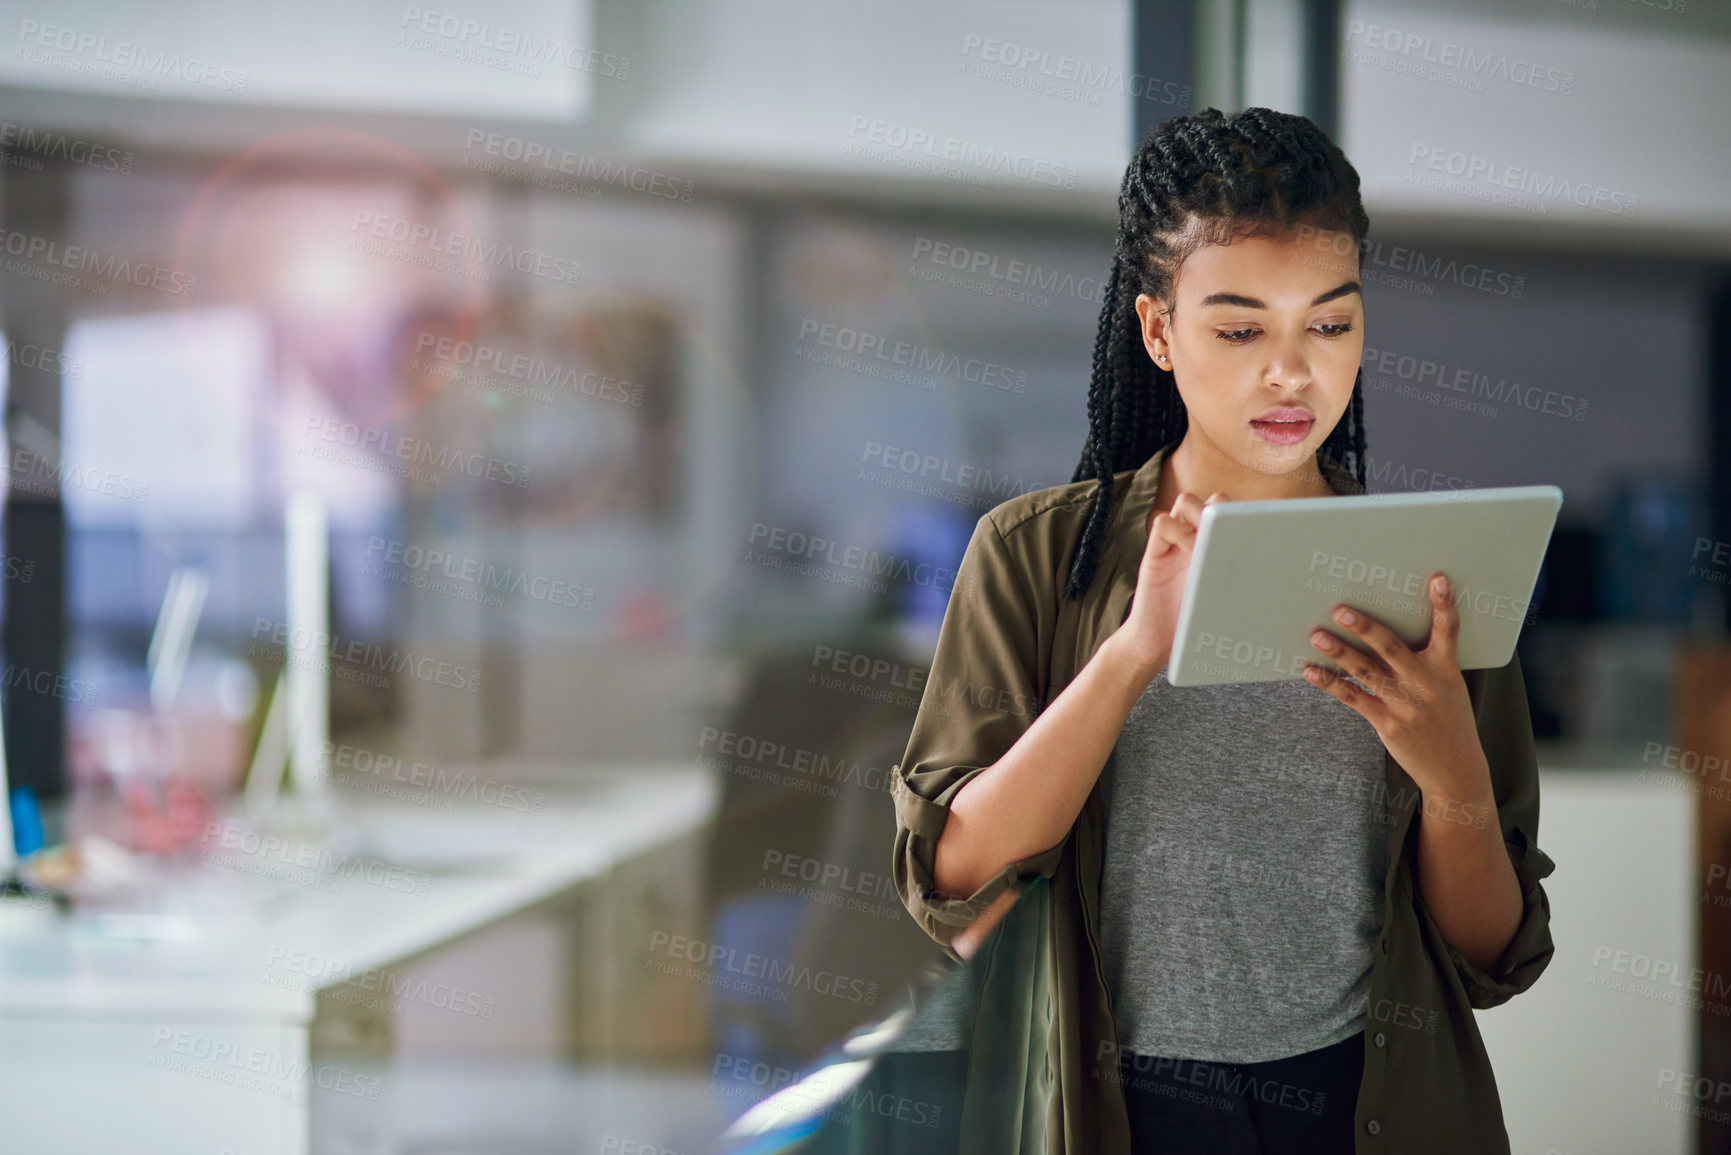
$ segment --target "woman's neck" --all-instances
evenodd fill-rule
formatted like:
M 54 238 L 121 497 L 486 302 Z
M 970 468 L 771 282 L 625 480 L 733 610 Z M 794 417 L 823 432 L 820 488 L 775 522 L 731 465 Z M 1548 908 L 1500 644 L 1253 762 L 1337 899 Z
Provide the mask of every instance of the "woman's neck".
M 1261 500 L 1334 495 L 1334 490 L 1322 473 L 1316 457 L 1309 457 L 1297 468 L 1287 473 L 1267 474 L 1245 468 L 1221 453 L 1192 429 L 1162 462 L 1157 505 L 1163 511 L 1169 511 L 1180 492 L 1190 492 L 1203 499 L 1217 492 L 1224 493 L 1232 500 Z

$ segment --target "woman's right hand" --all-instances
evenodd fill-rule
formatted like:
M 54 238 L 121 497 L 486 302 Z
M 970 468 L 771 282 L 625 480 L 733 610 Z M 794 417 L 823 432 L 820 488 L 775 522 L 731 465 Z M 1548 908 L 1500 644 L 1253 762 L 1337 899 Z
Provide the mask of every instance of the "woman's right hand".
M 1203 507 L 1229 498 L 1223 493 L 1214 493 L 1205 502 L 1190 492 L 1180 492 L 1170 512 L 1156 511 L 1151 517 L 1147 542 L 1128 616 L 1113 636 L 1140 668 L 1150 671 L 1150 678 L 1168 664 Z

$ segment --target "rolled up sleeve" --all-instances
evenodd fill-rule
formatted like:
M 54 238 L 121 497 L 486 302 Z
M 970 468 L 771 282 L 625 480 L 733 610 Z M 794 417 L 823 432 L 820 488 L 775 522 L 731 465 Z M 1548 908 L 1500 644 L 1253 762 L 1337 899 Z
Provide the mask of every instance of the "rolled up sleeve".
M 1522 918 L 1515 934 L 1489 973 L 1474 964 L 1451 945 L 1446 950 L 1475 1010 L 1498 1006 L 1531 987 L 1554 956 L 1549 903 L 1541 881 L 1553 872 L 1556 864 L 1537 845 L 1539 814 L 1539 781 L 1525 690 L 1518 657 L 1503 667 L 1469 672 L 1469 686 L 1477 678 L 1474 702 L 1480 738 L 1489 765 L 1501 832 L 1523 894 Z
M 898 894 L 919 925 L 955 958 L 951 943 L 957 934 L 1007 892 L 1055 872 L 1068 839 L 1034 856 L 1008 865 L 969 896 L 948 895 L 935 889 L 934 856 L 956 794 L 974 777 L 995 763 L 1027 731 L 1042 705 L 1040 619 L 1024 578 L 991 513 L 980 516 L 960 563 L 904 758 L 891 769 L 890 788 L 896 816 L 893 875 Z

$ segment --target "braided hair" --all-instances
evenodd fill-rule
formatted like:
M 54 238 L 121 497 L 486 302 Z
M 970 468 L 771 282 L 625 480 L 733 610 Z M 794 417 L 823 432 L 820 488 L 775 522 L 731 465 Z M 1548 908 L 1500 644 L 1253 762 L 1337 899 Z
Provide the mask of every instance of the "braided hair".
M 1119 226 L 1095 341 L 1088 401 L 1089 433 L 1071 482 L 1097 481 L 1088 518 L 1069 576 L 1064 596 L 1078 600 L 1091 583 L 1104 539 L 1116 473 L 1139 467 L 1158 449 L 1185 435 L 1189 418 L 1170 370 L 1162 369 L 1148 356 L 1134 302 L 1141 292 L 1168 302 L 1182 262 L 1205 244 L 1283 232 L 1301 225 L 1352 235 L 1360 264 L 1369 223 L 1360 197 L 1358 174 L 1338 147 L 1307 117 L 1253 106 L 1228 117 L 1214 108 L 1164 121 L 1149 136 L 1127 167 L 1119 197 Z M 1361 486 L 1366 481 L 1361 368 L 1346 412 L 1318 450 L 1318 457 L 1349 465 Z

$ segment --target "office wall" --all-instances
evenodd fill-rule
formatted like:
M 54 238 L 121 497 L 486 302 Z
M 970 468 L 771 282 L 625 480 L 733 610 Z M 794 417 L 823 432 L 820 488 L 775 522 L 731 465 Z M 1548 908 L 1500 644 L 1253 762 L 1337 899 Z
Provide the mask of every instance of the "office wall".
M 1662 474 L 1700 480 L 1708 452 L 1702 361 L 1707 333 L 1699 302 L 1707 269 L 1678 262 L 1564 256 L 1509 247 L 1491 248 L 1387 236 L 1372 208 L 1372 247 L 1367 258 L 1365 408 L 1373 474 L 1382 470 L 1381 488 L 1429 488 L 1433 471 L 1475 486 L 1555 483 L 1564 489 L 1563 521 L 1578 524 L 1596 521 L 1618 478 Z M 1468 285 L 1511 285 L 1521 279 L 1519 299 Z M 1420 268 L 1470 270 L 1458 276 L 1415 273 Z
M 1653 232 L 1706 242 L 1721 256 L 1731 251 L 1731 206 L 1723 192 L 1731 180 L 1731 151 L 1723 147 L 1725 122 L 1731 115 L 1731 44 L 1720 5 L 1632 5 L 1626 0 L 1598 0 L 1598 4 L 1414 5 L 1358 1 L 1346 6 L 1348 32 L 1342 64 L 1343 146 L 1360 170 L 1367 200 L 1418 224 L 1430 217 L 1518 222 L 1538 233 L 1566 224 L 1632 237 Z M 1496 204 L 1485 198 L 1520 193 L 1526 204 Z M 1459 185 L 1420 183 L 1458 175 Z

